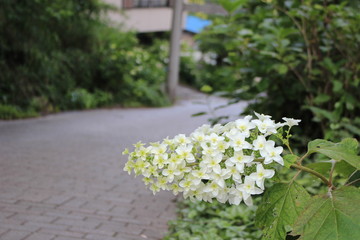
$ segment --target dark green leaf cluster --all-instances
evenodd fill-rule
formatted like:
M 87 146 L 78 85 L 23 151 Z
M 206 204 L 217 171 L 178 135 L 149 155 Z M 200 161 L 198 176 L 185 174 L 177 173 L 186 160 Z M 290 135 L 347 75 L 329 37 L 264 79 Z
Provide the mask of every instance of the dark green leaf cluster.
M 261 233 L 254 223 L 255 207 L 249 207 L 242 205 L 237 206 L 235 205 L 222 204 L 217 202 L 210 203 L 202 202 L 192 202 L 187 200 L 180 203 L 179 210 L 178 219 L 174 221 L 169 222 L 169 234 L 163 239 L 168 240 L 206 240 L 210 239 L 219 240 L 245 240 L 258 239 L 261 237 Z

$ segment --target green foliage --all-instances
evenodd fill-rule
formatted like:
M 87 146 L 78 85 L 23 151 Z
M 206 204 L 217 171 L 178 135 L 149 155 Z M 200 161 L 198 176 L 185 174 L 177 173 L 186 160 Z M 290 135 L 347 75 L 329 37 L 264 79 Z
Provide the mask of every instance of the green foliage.
M 246 0 L 236 0 L 232 1 L 224 0 L 220 0 L 219 3 L 228 13 L 232 13 L 237 10 L 240 6 L 245 4 L 248 1 Z
M 257 211 L 256 216 L 256 220 L 257 226 L 264 228 L 263 239 L 272 240 L 285 239 L 287 232 L 291 232 L 291 227 L 297 218 L 302 213 L 303 208 L 310 198 L 310 196 L 302 186 L 293 181 L 288 184 L 278 183 L 267 190 L 262 199 L 262 202 Z
M 120 27 L 110 27 L 100 17 L 111 8 L 99 0 L 36 0 L 22 1 L 0 0 L 0 103 L 18 106 L 23 109 L 31 108 L 40 112 L 48 112 L 78 108 L 89 108 L 113 104 L 125 105 L 130 102 L 139 105 L 161 106 L 169 103 L 161 90 L 165 79 L 165 65 L 158 58 L 158 54 L 154 52 L 150 54 L 145 49 L 140 47 L 134 33 L 130 32 L 122 32 Z
M 317 139 L 308 143 L 308 154 L 317 152 L 325 155 L 330 158 L 334 160 L 339 161 L 343 160 L 351 165 L 357 169 L 360 169 L 360 158 L 357 154 L 358 150 L 358 143 L 356 139 L 346 138 L 339 143 L 335 143 L 320 139 Z
M 311 199 L 305 209 L 296 222 L 294 226 L 293 235 L 301 235 L 300 240 L 308 240 L 312 239 L 323 240 L 337 240 L 360 239 L 360 210 L 358 207 L 360 200 L 360 190 L 354 187 L 344 187 L 324 195 L 317 195 Z
M 188 200 L 181 202 L 178 219 L 174 221 L 169 222 L 169 233 L 163 240 L 205 240 L 209 239 L 222 240 L 242 240 L 259 239 L 261 236 L 261 232 L 254 226 L 254 215 L 256 208 L 254 207 L 228 205 L 215 202 L 211 203 L 201 202 L 192 202 Z
M 197 36 L 199 48 L 205 56 L 194 84 L 200 87 L 205 84 L 209 85 L 216 91 L 228 91 L 227 95 L 232 98 L 231 103 L 244 100 L 252 100 L 244 114 L 254 111 L 270 114 L 278 121 L 284 116 L 289 116 L 302 119 L 302 125 L 307 126 L 299 130 L 302 144 L 306 143 L 309 139 L 322 138 L 333 140 L 339 140 L 345 137 L 360 136 L 360 97 L 358 93 L 360 89 L 360 55 L 354 49 L 360 49 L 360 17 L 358 13 L 360 9 L 359 1 L 339 1 L 307 0 L 302 2 L 293 0 L 285 1 L 276 0 L 258 1 L 253 0 L 239 1 L 229 1 L 220 2 L 231 13 L 227 16 L 209 16 L 214 23 Z
M 162 86 L 166 78 L 165 64 L 159 59 L 159 51 L 152 53 L 150 48 L 149 50 L 138 47 L 133 47 L 127 50 L 123 45 L 114 43 L 110 44 L 110 47 L 102 50 L 100 58 L 102 60 L 99 64 L 100 72 L 97 81 L 97 86 L 108 91 L 113 91 L 115 101 L 127 105 L 130 101 L 132 104 L 136 103 L 140 105 L 144 104 L 148 106 L 164 106 L 169 104 L 169 102 L 162 91 Z
M 70 104 L 69 105 L 73 107 L 75 109 L 88 109 L 94 107 L 95 107 L 95 101 L 93 95 L 89 93 L 86 89 L 76 89 L 70 93 L 68 97 L 70 102 Z
M 13 119 L 26 118 L 37 117 L 38 115 L 37 113 L 31 110 L 25 111 L 22 110 L 15 106 L 10 105 L 6 105 L 0 104 L 0 119 L 10 120 Z
M 360 190 L 357 188 L 360 178 L 357 167 L 360 162 L 358 151 L 359 142 L 354 139 L 348 138 L 336 143 L 320 139 L 309 142 L 308 146 L 308 150 L 301 158 L 294 155 L 287 155 L 283 158 L 292 159 L 289 163 L 291 167 L 302 171 L 320 179 L 324 182 L 327 189 L 317 186 L 313 184 L 314 180 L 310 180 L 305 178 L 298 173 L 292 177 L 288 184 L 282 183 L 278 183 L 268 188 L 263 197 L 262 202 L 258 208 L 256 214 L 256 222 L 258 226 L 264 229 L 263 235 L 263 239 L 271 240 L 272 239 L 277 240 L 290 238 L 289 233 L 298 239 L 330 239 L 357 239 L 360 235 L 359 229 L 360 215 L 358 211 L 357 204 L 360 200 Z M 317 157 L 315 162 L 302 166 L 302 161 L 312 154 L 317 154 L 319 153 L 323 156 Z M 311 198 L 308 192 L 316 195 Z M 296 184 L 295 179 L 300 176 Z M 291 163 L 294 159 L 296 163 Z
M 296 155 L 292 154 L 287 154 L 289 155 L 286 155 L 283 157 L 284 161 L 284 166 L 288 168 L 290 168 L 291 164 L 295 163 L 298 158 Z
M 95 93 L 89 93 L 86 89 L 78 88 L 68 94 L 67 98 L 68 102 L 67 106 L 71 109 L 87 109 L 99 107 L 106 106 L 110 105 L 113 101 L 113 97 L 112 94 L 98 90 L 95 91 Z

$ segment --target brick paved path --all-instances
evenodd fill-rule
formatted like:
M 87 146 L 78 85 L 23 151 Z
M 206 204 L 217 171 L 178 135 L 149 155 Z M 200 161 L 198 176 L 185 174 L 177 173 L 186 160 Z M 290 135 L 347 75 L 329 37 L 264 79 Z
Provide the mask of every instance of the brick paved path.
M 146 189 L 139 179 L 135 179 L 122 171 L 125 160 L 121 155 L 122 149 L 141 139 L 146 142 L 160 140 L 168 135 L 173 136 L 178 133 L 189 133 L 198 126 L 206 122 L 207 116 L 192 119 L 190 115 L 198 111 L 206 110 L 203 105 L 194 105 L 190 102 L 199 96 L 186 89 L 181 89 L 182 96 L 186 100 L 179 101 L 177 105 L 169 108 L 145 109 L 116 109 L 61 113 L 37 119 L 10 121 L 0 121 L 0 240 L 51 240 L 94 239 L 98 240 L 117 239 L 129 240 L 136 239 L 160 239 L 167 230 L 166 221 L 175 218 L 175 209 L 174 196 L 167 192 L 161 192 L 154 197 L 150 191 Z

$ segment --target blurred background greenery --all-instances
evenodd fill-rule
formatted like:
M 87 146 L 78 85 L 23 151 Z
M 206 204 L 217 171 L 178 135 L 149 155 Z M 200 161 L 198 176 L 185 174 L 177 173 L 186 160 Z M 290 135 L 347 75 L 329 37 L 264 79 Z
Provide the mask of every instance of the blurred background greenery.
M 210 85 L 214 92 L 223 91 L 223 95 L 231 98 L 231 103 L 248 99 L 251 103 L 243 114 L 250 114 L 255 111 L 271 115 L 278 121 L 284 116 L 302 119 L 302 125 L 307 127 L 302 129 L 300 142 L 304 143 L 311 139 L 322 137 L 332 140 L 338 140 L 344 137 L 360 136 L 360 78 L 359 74 L 360 66 L 360 53 L 356 50 L 360 48 L 360 1 L 312 0 L 266 0 L 261 1 L 251 0 L 225 1 L 218 1 L 230 13 L 225 16 L 208 16 L 212 21 L 212 25 L 196 36 L 200 51 L 207 56 L 197 67 L 192 77 L 188 78 L 188 82 L 200 88 L 205 85 Z
M 131 106 L 163 106 L 170 103 L 161 90 L 166 74 L 163 56 L 155 51 L 156 48 L 140 45 L 135 33 L 121 30 L 120 26 L 110 26 L 102 17 L 106 11 L 116 9 L 98 0 L 30 0 L 26 1 L 0 0 L 0 118 L 8 119 L 35 116 L 39 114 L 71 109 L 84 109 L 114 105 Z
M 278 121 L 284 116 L 302 119 L 302 123 L 308 127 L 298 130 L 302 137 L 298 140 L 301 144 L 318 137 L 335 140 L 345 137 L 360 136 L 359 62 L 360 28 L 360 1 L 312 0 L 223 0 L 219 1 L 192 1 L 196 3 L 214 2 L 221 5 L 228 13 L 227 15 L 213 15 L 199 14 L 204 18 L 211 20 L 212 24 L 195 37 L 195 46 L 183 46 L 180 67 L 180 81 L 200 89 L 205 86 L 207 90 L 219 93 L 231 99 L 229 104 L 245 100 L 251 102 L 243 115 L 256 111 L 272 115 Z M 163 91 L 166 74 L 168 54 L 168 34 L 137 34 L 109 24 L 104 17 L 109 10 L 116 11 L 113 7 L 98 0 L 30 0 L 26 1 L 0 0 L 0 119 L 19 118 L 72 109 L 85 109 L 108 106 L 166 106 L 169 102 Z M 221 116 L 213 123 L 227 117 Z

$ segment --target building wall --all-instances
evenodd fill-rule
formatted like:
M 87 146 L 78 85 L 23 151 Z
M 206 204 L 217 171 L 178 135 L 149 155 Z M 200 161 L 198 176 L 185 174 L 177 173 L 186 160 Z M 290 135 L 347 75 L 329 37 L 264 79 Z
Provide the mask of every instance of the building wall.
M 157 32 L 168 31 L 171 29 L 172 15 L 172 8 L 168 7 L 155 7 L 153 8 L 127 8 L 123 9 L 123 14 L 118 13 L 114 12 L 109 13 L 110 20 L 115 23 L 123 25 L 125 29 L 134 30 L 138 32 Z M 121 0 L 102 0 L 105 2 L 116 6 L 117 7 L 121 8 L 125 3 Z M 183 25 L 184 27 L 186 13 L 184 13 L 183 18 Z
M 127 28 L 133 29 L 139 32 L 151 32 L 168 31 L 171 29 L 172 13 L 172 8 L 141 8 L 137 9 L 129 9 L 124 12 L 127 18 L 125 24 Z

